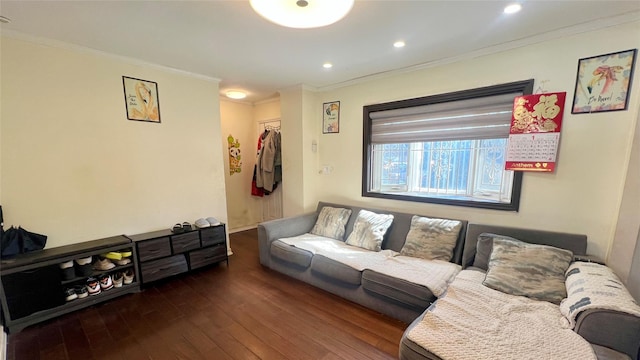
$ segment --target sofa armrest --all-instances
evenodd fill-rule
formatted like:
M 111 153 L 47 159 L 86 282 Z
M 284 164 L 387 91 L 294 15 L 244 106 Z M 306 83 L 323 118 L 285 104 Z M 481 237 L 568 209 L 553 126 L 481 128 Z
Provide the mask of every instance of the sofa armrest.
M 640 318 L 626 313 L 610 310 L 589 309 L 582 312 L 576 320 L 576 324 L 574 331 L 593 344 L 604 346 L 628 355 L 633 359 L 640 359 Z
M 275 240 L 282 238 L 297 236 L 309 232 L 313 227 L 317 219 L 318 213 L 314 212 L 297 216 L 274 220 L 258 224 L 259 255 L 261 264 L 270 268 L 270 251 L 271 243 Z

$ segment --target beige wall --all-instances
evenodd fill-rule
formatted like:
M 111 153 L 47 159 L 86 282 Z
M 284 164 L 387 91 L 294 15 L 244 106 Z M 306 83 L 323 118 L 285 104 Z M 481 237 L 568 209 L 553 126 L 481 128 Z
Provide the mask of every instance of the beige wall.
M 1 199 L 8 225 L 14 224 L 49 235 L 47 248 L 120 234 L 130 234 L 168 228 L 177 222 L 194 221 L 200 217 L 213 216 L 227 222 L 220 114 L 217 80 L 200 78 L 154 66 L 149 66 L 70 47 L 64 48 L 43 45 L 19 39 L 3 37 L 1 58 L 2 90 L 1 157 L 2 175 L 0 179 Z M 122 75 L 158 82 L 162 124 L 126 120 L 122 84 Z
M 613 240 L 639 107 L 640 71 L 635 72 L 628 111 L 575 115 L 570 113 L 578 59 L 591 56 L 640 47 L 640 21 L 601 30 L 544 42 L 494 54 L 392 76 L 317 94 L 315 109 L 320 112 L 322 102 L 341 101 L 340 134 L 322 135 L 321 128 L 306 121 L 299 121 L 305 128 L 288 133 L 283 147 L 290 156 L 284 166 L 291 168 L 297 163 L 296 170 L 301 176 L 294 186 L 286 187 L 285 196 L 291 204 L 289 214 L 303 212 L 309 198 L 363 205 L 436 216 L 468 219 L 473 222 L 542 229 L 586 234 L 589 240 L 587 252 L 605 258 Z M 536 88 L 544 83 L 544 91 L 567 91 L 567 101 L 563 123 L 557 170 L 551 174 L 526 173 L 523 182 L 520 212 L 508 212 L 368 198 L 361 197 L 362 109 L 364 105 L 417 97 L 510 82 L 530 78 L 536 79 Z M 314 166 L 329 165 L 334 169 L 331 174 L 305 173 L 308 177 L 302 178 L 303 154 L 309 145 L 296 137 L 295 133 L 305 137 L 310 126 L 318 137 L 318 162 Z M 282 96 L 283 118 L 303 114 L 301 90 L 288 98 Z M 313 116 L 312 121 L 321 121 L 319 116 Z
M 220 101 L 222 125 L 222 139 L 224 147 L 224 153 L 226 192 L 229 231 L 244 229 L 254 226 L 261 221 L 261 199 L 251 196 L 251 185 L 255 160 L 257 139 L 256 134 L 256 124 L 253 118 L 254 108 L 252 104 L 227 101 Z M 239 140 L 240 144 L 242 160 L 242 172 L 231 174 L 229 170 L 229 158 L 227 148 L 227 138 L 230 135 Z

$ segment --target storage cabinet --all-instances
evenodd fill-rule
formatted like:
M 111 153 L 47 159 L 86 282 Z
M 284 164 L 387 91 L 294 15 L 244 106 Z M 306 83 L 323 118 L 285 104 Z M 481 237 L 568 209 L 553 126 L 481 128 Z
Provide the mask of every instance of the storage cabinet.
M 221 225 L 174 234 L 169 230 L 163 230 L 128 236 L 135 245 L 139 263 L 139 277 L 144 284 L 159 280 L 224 261 L 228 262 L 225 223 Z
M 138 274 L 136 248 L 127 237 L 121 235 L 19 255 L 13 258 L 2 260 L 0 271 L 0 286 L 3 322 L 9 332 L 19 331 L 25 327 L 46 320 L 130 293 L 140 291 L 139 282 L 135 276 L 132 283 L 102 291 L 98 294 L 72 300 L 66 301 L 65 290 L 77 286 L 84 286 L 88 277 L 98 277 L 104 274 L 111 275 L 129 270 L 134 274 Z M 91 270 L 84 276 L 63 277 L 59 264 L 72 260 L 91 257 L 95 262 L 101 254 L 120 251 L 132 252 L 131 263 L 106 270 Z

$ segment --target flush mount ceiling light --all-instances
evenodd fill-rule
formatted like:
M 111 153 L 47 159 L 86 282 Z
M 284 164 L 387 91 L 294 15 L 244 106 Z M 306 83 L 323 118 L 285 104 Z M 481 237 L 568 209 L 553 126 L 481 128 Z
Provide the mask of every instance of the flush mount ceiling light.
M 397 41 L 392 45 L 396 48 L 401 48 L 405 46 L 405 42 L 400 40 L 398 41 Z
M 522 7 L 520 4 L 516 3 L 509 5 L 504 8 L 504 13 L 507 14 L 511 14 L 519 12 L 522 8 Z
M 229 98 L 234 99 L 242 99 L 246 98 L 247 94 L 241 91 L 231 90 L 233 91 L 227 91 L 225 95 Z
M 340 20 L 350 11 L 354 4 L 354 0 L 250 0 L 250 4 L 255 11 L 267 20 L 282 26 L 294 28 L 313 28 L 325 26 L 332 24 Z

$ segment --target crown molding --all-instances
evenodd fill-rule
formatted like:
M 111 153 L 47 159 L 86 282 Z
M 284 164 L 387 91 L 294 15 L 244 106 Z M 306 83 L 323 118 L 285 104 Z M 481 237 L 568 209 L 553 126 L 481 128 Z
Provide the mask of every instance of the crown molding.
M 99 57 L 107 58 L 120 61 L 132 65 L 145 67 L 206 81 L 216 83 L 220 83 L 221 79 L 166 66 L 153 63 L 134 58 L 114 54 L 78 45 L 41 37 L 31 35 L 13 30 L 2 30 L 1 36 L 45 46 L 89 54 Z

